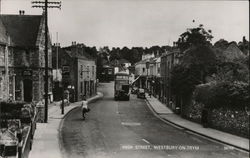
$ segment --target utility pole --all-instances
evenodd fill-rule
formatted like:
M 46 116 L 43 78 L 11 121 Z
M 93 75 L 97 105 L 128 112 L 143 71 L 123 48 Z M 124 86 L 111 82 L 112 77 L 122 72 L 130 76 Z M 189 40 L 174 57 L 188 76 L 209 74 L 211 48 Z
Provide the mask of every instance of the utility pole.
M 61 2 L 48 2 L 48 0 L 44 0 L 46 1 L 36 1 L 30 2 L 34 5 L 31 7 L 36 8 L 42 8 L 44 9 L 45 23 L 45 55 L 45 97 L 44 95 L 45 101 L 45 115 L 44 122 L 47 123 L 48 121 L 48 8 L 57 8 L 61 9 Z M 50 6 L 47 5 L 50 4 Z
M 58 40 L 58 32 L 56 32 L 56 81 L 58 81 L 58 66 L 59 68 L 58 63 L 58 49 L 59 45 Z

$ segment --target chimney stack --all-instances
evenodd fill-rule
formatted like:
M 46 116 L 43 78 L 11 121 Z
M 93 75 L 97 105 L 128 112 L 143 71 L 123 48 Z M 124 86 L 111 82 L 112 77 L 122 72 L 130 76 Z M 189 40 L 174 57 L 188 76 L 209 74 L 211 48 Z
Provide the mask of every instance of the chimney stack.
M 23 10 L 19 10 L 19 15 L 24 15 L 25 13 L 25 11 Z

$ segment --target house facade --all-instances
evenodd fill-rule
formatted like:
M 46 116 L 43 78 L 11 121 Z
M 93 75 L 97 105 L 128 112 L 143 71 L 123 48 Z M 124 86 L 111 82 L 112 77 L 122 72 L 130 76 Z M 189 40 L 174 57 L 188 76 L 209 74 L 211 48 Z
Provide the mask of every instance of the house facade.
M 70 95 L 69 98 L 71 102 L 82 100 L 85 95 L 87 99 L 88 98 L 96 94 L 96 63 L 95 59 L 87 54 L 84 48 L 84 45 L 80 44 L 72 43 L 72 45 L 68 47 L 62 48 L 61 55 L 61 64 L 60 66 L 62 70 L 62 85 L 64 90 L 68 90 Z
M 162 80 L 161 85 L 162 88 L 161 93 L 161 101 L 167 105 L 168 107 L 171 100 L 172 102 L 174 99 L 171 92 L 171 82 L 170 84 L 171 71 L 174 66 L 175 65 L 179 63 L 179 53 L 180 53 L 178 49 L 174 50 L 170 52 L 167 52 L 161 56 L 161 76 Z
M 13 66 L 13 55 L 10 45 L 10 38 L 1 20 L 0 21 L 0 100 L 9 100 L 10 96 L 14 96 L 12 95 L 15 94 L 13 86 L 13 78 L 15 77 L 13 72 L 13 68 L 9 68 Z M 10 79 L 11 81 L 11 87 L 9 86 L 10 84 Z
M 45 68 L 44 37 L 45 24 L 43 15 L 4 15 L 0 15 L 0 20 L 2 23 L 5 30 L 9 37 L 8 42 L 8 48 L 5 49 L 5 53 L 8 61 L 8 70 L 2 71 L 8 76 L 9 80 L 8 79 L 9 86 L 7 96 L 3 99 L 9 99 L 13 100 L 30 102 L 34 102 L 43 101 L 45 92 L 44 90 L 45 78 Z M 50 100 L 52 97 L 52 68 L 51 43 L 49 38 L 48 41 L 48 65 L 49 69 L 48 71 L 49 77 L 48 82 L 49 86 L 49 90 Z
M 135 64 L 135 71 L 136 85 L 141 88 L 148 89 L 149 89 L 150 85 L 149 84 L 150 80 L 149 79 L 151 74 L 150 74 L 151 72 L 153 76 L 153 72 L 154 70 L 153 65 L 154 53 L 150 53 L 152 54 L 143 54 L 142 56 L 142 60 L 136 63 Z M 150 66 L 151 64 L 151 68 Z

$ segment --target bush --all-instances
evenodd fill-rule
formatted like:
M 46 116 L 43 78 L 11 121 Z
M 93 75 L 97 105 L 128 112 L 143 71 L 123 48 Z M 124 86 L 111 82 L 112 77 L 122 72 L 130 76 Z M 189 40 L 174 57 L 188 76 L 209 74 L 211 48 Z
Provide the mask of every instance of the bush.
M 243 109 L 247 106 L 250 106 L 249 103 L 249 85 L 248 83 L 240 82 L 229 82 L 224 81 L 220 82 L 217 82 L 205 84 L 197 86 L 194 92 L 194 100 L 205 105 L 210 107 L 211 108 L 215 108 L 226 107 L 235 109 Z

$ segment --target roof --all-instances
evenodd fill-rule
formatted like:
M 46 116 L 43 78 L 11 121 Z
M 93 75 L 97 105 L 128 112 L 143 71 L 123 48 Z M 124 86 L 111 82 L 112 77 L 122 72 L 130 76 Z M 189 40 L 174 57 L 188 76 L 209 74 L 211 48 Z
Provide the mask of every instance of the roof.
M 8 43 L 7 38 L 7 33 L 5 28 L 0 18 L 0 45 L 2 43 L 3 44 L 7 44 Z
M 130 75 L 126 72 L 118 72 L 114 74 L 117 75 L 121 75 L 128 76 Z
M 216 51 L 216 56 L 223 59 L 228 61 L 228 60 L 230 61 L 235 59 L 244 58 L 246 55 L 240 50 L 235 42 L 231 42 L 229 43 L 228 43 L 226 47 L 217 47 L 214 49 L 218 51 Z
M 142 60 L 136 63 L 135 64 L 135 65 L 142 64 L 146 64 L 147 62 L 151 63 L 155 63 L 158 57 L 153 57 L 151 58 Z
M 35 46 L 36 44 L 38 34 L 41 22 L 42 16 L 43 15 L 6 15 L 2 14 L 0 17 L 1 20 L 12 40 L 15 46 L 26 46 L 24 47 L 31 46 Z
M 120 64 L 129 63 L 130 63 L 128 60 L 124 59 L 120 59 L 119 62 Z
M 78 58 L 78 59 L 93 60 L 91 61 L 95 60 L 95 58 L 86 52 L 85 48 L 80 45 L 73 45 L 75 46 L 70 46 L 62 48 L 63 49 L 70 55 L 70 57 Z

